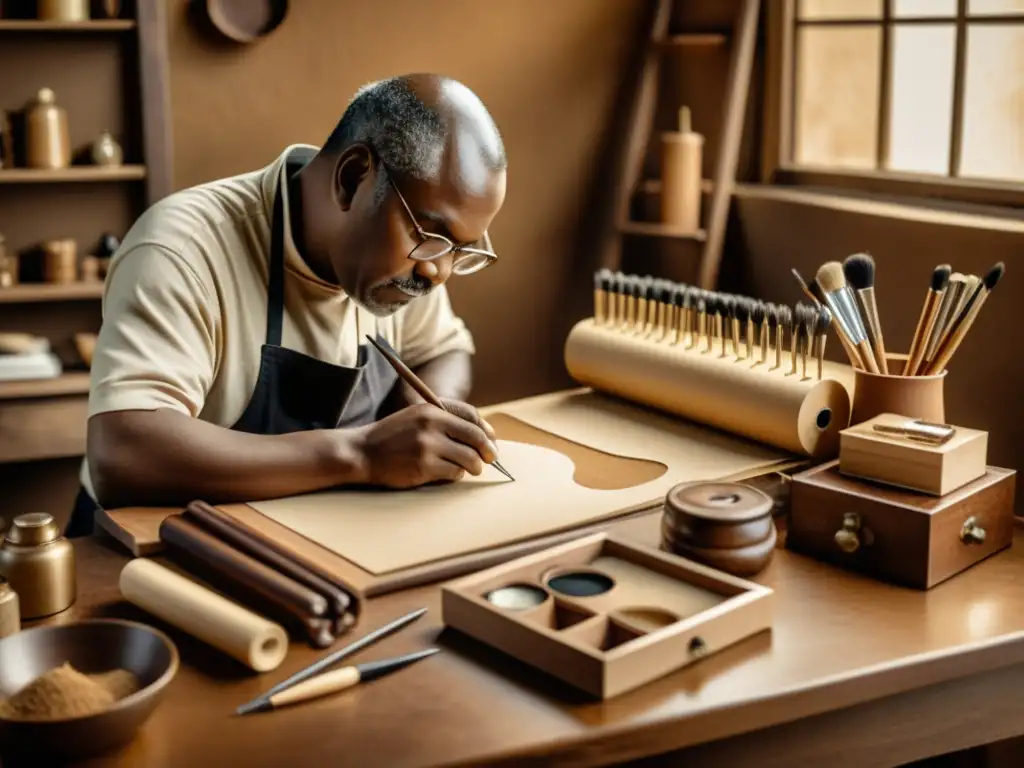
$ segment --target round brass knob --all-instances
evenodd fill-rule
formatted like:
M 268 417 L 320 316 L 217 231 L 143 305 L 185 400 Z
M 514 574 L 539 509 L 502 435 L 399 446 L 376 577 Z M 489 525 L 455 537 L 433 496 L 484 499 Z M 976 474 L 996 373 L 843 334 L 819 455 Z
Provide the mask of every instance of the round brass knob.
M 980 544 L 985 542 L 986 530 L 978 524 L 975 516 L 970 516 L 965 521 L 961 529 L 960 536 L 962 542 L 968 544 L 975 543 Z
M 834 534 L 834 540 L 841 550 L 847 553 L 852 553 L 856 551 L 860 548 L 861 544 L 859 533 L 861 526 L 860 519 L 858 515 L 851 513 L 846 513 L 843 518 L 842 527 Z

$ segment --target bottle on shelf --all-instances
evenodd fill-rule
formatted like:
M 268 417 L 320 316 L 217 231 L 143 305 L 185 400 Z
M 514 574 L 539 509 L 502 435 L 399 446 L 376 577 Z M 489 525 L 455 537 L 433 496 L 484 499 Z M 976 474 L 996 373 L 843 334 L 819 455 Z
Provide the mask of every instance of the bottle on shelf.
M 26 163 L 29 168 L 56 170 L 69 167 L 71 156 L 67 114 L 65 110 L 56 104 L 54 90 L 42 87 L 26 109 L 25 116 Z
M 40 20 L 59 22 L 86 22 L 90 20 L 90 0 L 38 0 L 37 9 L 37 15 Z

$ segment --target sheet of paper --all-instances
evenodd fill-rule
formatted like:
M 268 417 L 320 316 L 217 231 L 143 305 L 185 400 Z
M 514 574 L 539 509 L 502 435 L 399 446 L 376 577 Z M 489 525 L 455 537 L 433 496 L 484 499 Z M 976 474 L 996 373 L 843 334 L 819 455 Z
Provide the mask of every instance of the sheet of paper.
M 651 481 L 619 490 L 592 490 L 573 483 L 574 462 L 558 451 L 524 443 L 499 440 L 500 461 L 517 479 L 512 482 L 488 466 L 480 478 L 469 477 L 457 483 L 401 491 L 385 490 L 341 490 L 249 503 L 254 509 L 376 575 L 564 530 L 652 505 L 678 482 L 719 478 L 776 464 L 787 455 L 738 440 L 730 449 L 728 437 L 709 440 L 702 429 L 655 438 L 653 426 L 638 430 L 616 423 L 617 432 L 606 433 L 605 445 L 591 446 L 620 455 L 654 458 L 667 464 L 670 471 Z M 658 456 L 655 439 L 671 450 Z M 514 415 L 525 419 L 517 409 Z

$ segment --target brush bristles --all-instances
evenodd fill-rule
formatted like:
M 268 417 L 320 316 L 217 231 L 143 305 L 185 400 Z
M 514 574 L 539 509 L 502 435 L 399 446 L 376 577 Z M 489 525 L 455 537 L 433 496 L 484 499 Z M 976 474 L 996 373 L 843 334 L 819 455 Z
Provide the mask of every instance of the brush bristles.
M 843 271 L 843 265 L 837 261 L 833 261 L 822 265 L 817 272 L 816 279 L 822 290 L 827 294 L 840 290 L 846 286 L 846 278 Z
M 951 266 L 947 264 L 937 266 L 933 272 L 931 283 L 931 290 L 935 292 L 941 292 L 947 287 L 952 271 Z
M 826 335 L 829 329 L 832 321 L 832 314 L 828 307 L 823 306 L 818 311 L 817 324 L 816 331 L 818 335 Z
M 765 314 L 765 308 L 763 304 L 758 301 L 751 306 L 751 318 L 755 325 L 760 326 L 764 320 Z
M 808 283 L 808 288 L 813 296 L 823 305 L 825 302 L 824 294 L 818 280 L 815 278 Z
M 1005 271 L 1005 266 L 1003 262 L 999 262 L 991 268 L 984 278 L 984 283 L 987 290 L 991 291 L 1001 279 Z
M 779 308 L 773 304 L 769 304 L 767 311 L 767 317 L 770 331 L 775 331 L 779 323 Z
M 750 306 L 747 300 L 743 298 L 738 298 L 736 305 L 736 317 L 741 323 L 747 321 L 750 317 Z
M 874 287 L 875 267 L 874 259 L 869 255 L 862 253 L 849 256 L 843 263 L 843 272 L 846 280 L 856 291 Z
M 792 326 L 793 316 L 791 308 L 787 306 L 781 306 L 778 313 L 779 321 L 785 331 L 789 331 Z

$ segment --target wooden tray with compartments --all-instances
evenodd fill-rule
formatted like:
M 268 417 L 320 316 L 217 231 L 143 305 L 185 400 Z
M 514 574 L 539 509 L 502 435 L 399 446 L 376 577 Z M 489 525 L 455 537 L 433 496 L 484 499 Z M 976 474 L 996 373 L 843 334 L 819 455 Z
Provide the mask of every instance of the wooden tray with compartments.
M 771 627 L 773 590 L 661 551 L 639 546 L 598 533 L 506 563 L 444 585 L 442 589 L 442 617 L 444 624 L 603 700 L 640 686 Z

